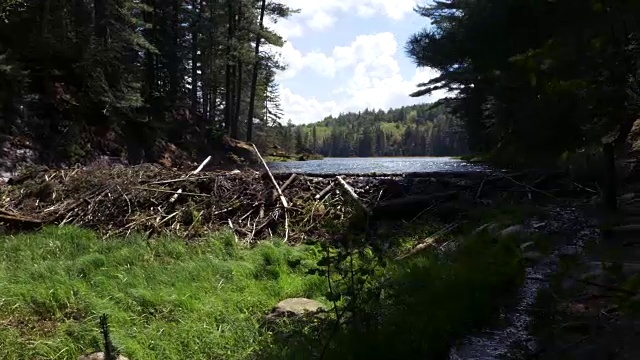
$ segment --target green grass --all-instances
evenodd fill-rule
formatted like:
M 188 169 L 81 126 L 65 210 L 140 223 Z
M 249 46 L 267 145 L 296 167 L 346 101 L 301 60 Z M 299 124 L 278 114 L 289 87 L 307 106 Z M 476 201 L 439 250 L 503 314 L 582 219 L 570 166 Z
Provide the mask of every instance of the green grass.
M 72 358 L 99 348 L 98 316 L 103 313 L 109 314 L 113 341 L 131 359 L 245 359 L 259 353 L 270 337 L 259 325 L 261 316 L 282 299 L 289 297 L 321 298 L 327 289 L 324 279 L 306 274 L 306 268 L 314 264 L 317 256 L 311 247 L 293 248 L 277 242 L 262 243 L 253 249 L 244 249 L 237 245 L 231 234 L 219 234 L 197 244 L 189 244 L 173 239 L 159 239 L 150 243 L 139 237 L 117 240 L 101 241 L 94 233 L 73 228 L 50 228 L 38 233 L 0 238 L 0 359 L 41 359 Z
M 326 298 L 328 288 L 325 277 L 308 274 L 323 254 L 318 246 L 288 246 L 278 241 L 264 242 L 251 249 L 238 245 L 231 234 L 220 233 L 198 242 L 186 243 L 178 239 L 162 238 L 149 241 L 137 236 L 121 239 L 102 240 L 92 232 L 70 227 L 46 229 L 37 233 L 0 237 L 0 359 L 41 359 L 70 358 L 102 348 L 97 319 L 104 313 L 109 315 L 113 341 L 130 359 L 307 359 L 318 355 L 334 327 L 325 323 L 283 323 L 274 336 L 261 325 L 262 316 L 281 300 L 290 297 L 308 297 L 330 305 Z M 459 246 L 455 252 L 444 255 L 433 251 L 425 251 L 403 260 L 386 259 L 387 266 L 377 268 L 370 280 L 370 290 L 381 289 L 380 297 L 362 293 L 356 305 L 362 324 L 342 327 L 327 349 L 326 359 L 370 358 L 375 359 L 440 357 L 454 341 L 494 319 L 503 300 L 508 298 L 521 282 L 523 271 L 518 244 L 512 239 L 500 239 L 487 235 L 469 236 L 467 230 L 451 237 Z M 395 236 L 399 245 L 437 230 L 437 224 L 424 224 L 422 228 L 407 227 Z M 491 214 L 506 223 L 520 218 L 511 210 Z

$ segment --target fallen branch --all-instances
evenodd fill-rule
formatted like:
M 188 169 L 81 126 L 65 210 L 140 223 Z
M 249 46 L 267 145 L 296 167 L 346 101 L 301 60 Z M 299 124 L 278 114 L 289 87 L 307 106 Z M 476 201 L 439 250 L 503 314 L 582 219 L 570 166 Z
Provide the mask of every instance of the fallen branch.
M 511 177 L 504 174 L 498 174 L 499 177 L 505 178 L 511 181 L 516 184 L 520 185 L 532 191 L 537 192 L 550 197 L 554 199 L 554 200 L 558 200 L 556 197 L 549 193 L 538 189 L 524 183 L 520 182 L 516 180 Z M 521 173 L 516 174 L 520 176 Z
M 322 198 L 333 189 L 334 185 L 334 183 L 332 182 L 319 193 L 314 197 L 315 200 L 319 200 Z
M 282 204 L 285 209 L 288 208 L 288 204 L 286 199 L 283 194 L 281 189 L 272 174 L 268 166 L 255 145 L 256 144 L 252 144 L 253 148 L 256 153 L 261 161 L 269 176 L 280 198 Z
M 456 224 L 449 224 L 447 226 L 430 236 L 421 243 L 416 246 L 409 252 L 403 255 L 396 257 L 396 260 L 401 260 L 413 255 L 431 246 L 443 236 L 453 230 L 460 225 Z
M 194 193 L 186 192 L 181 191 L 181 189 L 178 191 L 174 191 L 170 190 L 153 188 L 143 187 L 132 187 L 135 189 L 147 191 L 153 191 L 157 192 L 170 193 L 178 195 L 179 194 L 191 196 L 211 197 L 211 195 L 207 194 Z
M 488 177 L 485 177 L 481 183 L 477 191 L 475 198 L 476 202 L 478 200 L 483 189 L 486 181 L 487 181 Z
M 337 176 L 336 178 L 338 182 L 341 186 L 354 201 L 369 215 L 372 215 L 372 211 L 365 205 L 355 192 L 353 188 L 343 180 L 341 176 Z
M 288 180 L 282 185 L 281 190 L 282 191 L 283 191 L 297 179 L 297 174 L 293 173 Z
M 255 145 L 256 144 L 252 144 L 254 150 L 258 156 L 266 170 L 276 190 L 284 209 L 285 223 L 285 237 L 284 241 L 287 242 L 289 235 L 289 226 L 288 215 L 287 210 L 289 206 L 287 201 L 283 194 L 282 190 L 279 186 L 268 166 Z M 291 181 L 292 182 L 295 177 L 293 173 L 287 182 Z
M 192 175 L 199 173 L 210 160 L 212 156 L 208 156 L 200 165 L 197 169 L 190 173 L 185 176 L 184 179 L 188 178 Z M 183 191 L 181 187 L 172 197 L 169 201 L 169 203 L 173 203 L 177 198 Z
M 0 210 L 0 220 L 6 220 L 11 221 L 28 223 L 35 224 L 41 224 L 44 222 L 41 220 L 26 217 L 17 213 L 11 212 L 7 210 Z

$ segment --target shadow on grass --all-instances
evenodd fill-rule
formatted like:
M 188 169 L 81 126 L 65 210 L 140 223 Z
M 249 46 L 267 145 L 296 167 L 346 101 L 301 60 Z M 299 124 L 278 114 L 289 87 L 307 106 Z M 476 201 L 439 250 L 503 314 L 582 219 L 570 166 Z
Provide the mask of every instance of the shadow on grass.
M 323 320 L 291 322 L 284 324 L 271 347 L 259 358 L 272 359 L 312 359 L 316 358 L 333 359 L 390 359 L 445 358 L 451 346 L 463 336 L 491 322 L 505 303 L 518 289 L 524 278 L 524 269 L 517 244 L 511 239 L 499 239 L 486 234 L 460 239 L 458 248 L 447 254 L 432 252 L 389 264 L 381 275 L 376 279 L 378 291 L 372 291 L 372 295 L 358 297 L 358 303 L 352 304 L 351 315 L 336 325 L 335 316 L 330 316 Z

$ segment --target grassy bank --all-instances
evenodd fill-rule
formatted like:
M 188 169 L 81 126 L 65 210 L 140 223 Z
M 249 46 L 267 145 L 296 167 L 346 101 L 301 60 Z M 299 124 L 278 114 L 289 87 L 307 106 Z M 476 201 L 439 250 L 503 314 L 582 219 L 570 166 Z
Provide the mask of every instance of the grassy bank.
M 282 326 L 289 337 L 274 336 L 260 325 L 262 316 L 279 301 L 289 297 L 305 297 L 319 300 L 330 306 L 327 280 L 323 274 L 309 274 L 323 254 L 317 245 L 290 247 L 278 241 L 262 243 L 251 249 L 238 245 L 232 235 L 221 233 L 196 243 L 185 243 L 176 239 L 145 240 L 141 237 L 104 241 L 91 232 L 72 228 L 49 228 L 37 233 L 0 238 L 0 353 L 0 359 L 72 358 L 100 348 L 98 317 L 103 313 L 109 314 L 113 340 L 130 359 L 187 358 L 228 359 L 266 358 L 313 358 L 325 349 L 325 358 L 337 359 L 365 357 L 379 359 L 442 355 L 454 340 L 492 320 L 503 299 L 517 288 L 523 274 L 518 247 L 513 241 L 489 236 L 456 235 L 449 239 L 459 244 L 456 251 L 446 254 L 435 251 L 425 251 L 404 260 L 386 259 L 384 266 L 377 266 L 368 276 L 367 285 L 350 306 L 357 310 L 358 326 L 343 324 L 337 333 L 332 328 L 333 314 L 324 325 Z M 320 339 L 331 340 L 328 347 Z
M 148 243 L 141 238 L 103 242 L 92 233 L 72 228 L 51 229 L 35 234 L 0 239 L 0 345 L 0 359 L 75 358 L 78 354 L 93 350 L 99 345 L 98 316 L 102 313 L 109 313 L 113 340 L 131 359 L 196 359 L 243 359 L 258 352 L 269 335 L 258 327 L 260 316 L 282 299 L 293 296 L 317 298 L 324 294 L 326 284 L 322 278 L 305 274 L 305 266 L 314 263 L 312 249 L 302 247 L 294 249 L 277 242 L 261 244 L 251 250 L 238 248 L 232 235 L 220 234 L 198 244 L 186 244 L 178 240 L 164 239 Z

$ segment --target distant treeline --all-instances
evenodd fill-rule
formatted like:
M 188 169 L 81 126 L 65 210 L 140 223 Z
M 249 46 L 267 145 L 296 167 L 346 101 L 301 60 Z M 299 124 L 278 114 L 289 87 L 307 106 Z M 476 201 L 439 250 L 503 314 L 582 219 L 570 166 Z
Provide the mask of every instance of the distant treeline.
M 330 116 L 317 123 L 295 126 L 290 123 L 283 130 L 283 145 L 286 151 L 301 153 L 312 152 L 334 157 L 344 157 L 357 156 L 361 157 L 384 156 L 446 156 L 461 155 L 467 153 L 467 144 L 464 131 L 456 118 L 449 114 L 444 106 L 433 107 L 429 104 L 422 104 L 381 111 L 366 110 L 356 113 L 351 112 L 334 117 Z

